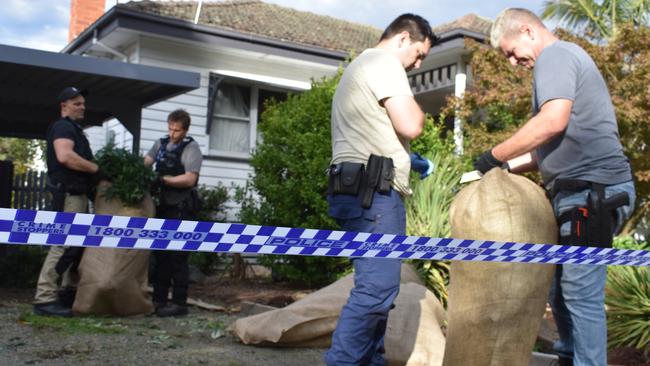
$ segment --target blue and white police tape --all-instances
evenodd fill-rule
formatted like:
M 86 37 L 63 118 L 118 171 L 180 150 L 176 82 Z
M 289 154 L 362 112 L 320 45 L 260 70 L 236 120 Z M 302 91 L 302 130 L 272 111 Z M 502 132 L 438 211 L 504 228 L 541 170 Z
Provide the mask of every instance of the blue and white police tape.
M 104 215 L 8 209 L 0 208 L 0 243 L 23 245 L 45 245 L 164 250 L 176 250 L 210 252 L 318 256 L 392 258 L 404 259 L 539 263 L 559 264 L 566 263 L 596 265 L 617 265 L 650 266 L 650 251 L 524 243 L 420 237 L 399 235 L 251 225 Z

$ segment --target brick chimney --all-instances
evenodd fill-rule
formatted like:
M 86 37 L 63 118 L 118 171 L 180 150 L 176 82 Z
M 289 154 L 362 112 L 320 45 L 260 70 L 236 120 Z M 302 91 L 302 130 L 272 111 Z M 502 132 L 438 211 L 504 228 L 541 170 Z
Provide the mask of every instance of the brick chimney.
M 71 0 L 70 5 L 71 12 L 69 28 L 68 42 L 72 41 L 103 14 L 105 9 L 105 0 Z

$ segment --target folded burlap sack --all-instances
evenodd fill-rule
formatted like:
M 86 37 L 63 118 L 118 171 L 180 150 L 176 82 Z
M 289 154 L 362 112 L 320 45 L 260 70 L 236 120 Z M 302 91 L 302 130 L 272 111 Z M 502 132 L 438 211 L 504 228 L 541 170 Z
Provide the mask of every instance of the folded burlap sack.
M 348 276 L 283 308 L 239 319 L 233 324 L 232 329 L 245 344 L 291 347 L 326 347 L 330 345 L 332 335 L 342 308 L 347 301 L 353 282 L 353 275 Z M 423 286 L 417 274 L 410 265 L 402 265 L 400 293 L 395 302 L 395 308 L 390 312 L 385 341 L 386 357 L 390 365 L 441 365 L 444 348 L 444 336 L 440 328 L 445 319 L 444 309 L 435 296 Z
M 443 364 L 447 366 L 516 365 L 528 365 L 545 308 L 551 280 L 555 265 L 538 264 L 471 262 L 454 261 L 451 266 L 448 308 L 448 323 L 446 347 Z M 455 238 L 552 244 L 557 242 L 557 227 L 551 206 L 542 189 L 526 178 L 508 173 L 500 169 L 493 169 L 480 180 L 466 187 L 456 196 L 450 211 L 452 234 Z

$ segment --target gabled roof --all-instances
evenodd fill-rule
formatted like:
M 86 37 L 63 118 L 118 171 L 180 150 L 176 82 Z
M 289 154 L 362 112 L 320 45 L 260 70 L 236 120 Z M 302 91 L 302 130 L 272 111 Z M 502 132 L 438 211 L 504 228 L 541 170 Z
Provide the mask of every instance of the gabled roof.
M 320 47 L 335 51 L 348 53 L 352 51 L 360 52 L 365 49 L 374 46 L 379 40 L 382 30 L 366 25 L 356 23 L 267 3 L 257 0 L 232 0 L 220 2 L 203 2 L 198 23 L 203 25 L 286 41 Z M 156 15 L 185 20 L 193 22 L 198 4 L 197 2 L 174 2 L 132 1 L 122 5 L 131 9 Z
M 489 37 L 492 21 L 472 13 L 463 16 L 453 21 L 433 27 L 433 31 L 437 34 L 440 34 L 457 30 L 462 29 L 477 33 Z

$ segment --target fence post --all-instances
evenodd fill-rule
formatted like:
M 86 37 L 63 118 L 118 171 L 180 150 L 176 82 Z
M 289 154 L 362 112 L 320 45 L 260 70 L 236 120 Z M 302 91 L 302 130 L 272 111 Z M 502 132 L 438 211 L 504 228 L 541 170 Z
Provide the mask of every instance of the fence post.
M 7 208 L 11 208 L 11 203 L 13 183 L 13 165 L 12 161 L 0 161 L 0 207 Z M 0 243 L 0 257 L 6 256 L 7 252 L 8 246 Z

